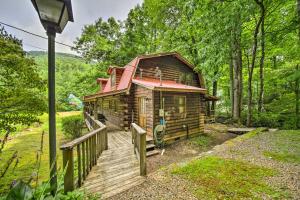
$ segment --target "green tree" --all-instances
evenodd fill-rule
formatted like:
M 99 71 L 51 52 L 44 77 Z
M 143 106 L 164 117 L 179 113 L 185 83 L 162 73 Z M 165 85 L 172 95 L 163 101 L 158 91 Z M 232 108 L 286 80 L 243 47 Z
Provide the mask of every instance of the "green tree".
M 29 125 L 34 122 L 38 121 L 37 116 L 42 114 L 46 110 L 45 97 L 45 89 L 46 83 L 39 75 L 33 59 L 28 58 L 23 50 L 21 41 L 6 32 L 3 27 L 0 27 L 0 135 L 1 139 L 0 150 L 0 156 L 7 140 L 10 134 L 15 131 L 18 125 Z M 17 161 L 18 153 L 16 150 L 9 159 L 4 160 L 0 157 L 2 165 L 0 171 L 0 178 L 4 177 L 7 171 L 14 162 L 16 167 Z
M 2 28 L 0 28 L 0 132 L 11 132 L 15 130 L 15 126 L 21 124 L 28 125 L 38 120 L 37 116 L 43 113 L 46 107 L 45 100 L 45 89 L 46 83 L 39 75 L 33 59 L 28 58 L 23 50 L 21 41 L 10 35 Z
M 86 25 L 83 29 L 82 35 L 76 39 L 75 43 L 77 52 L 81 54 L 88 62 L 92 61 L 96 61 L 100 63 L 112 64 L 112 63 L 121 65 L 125 64 L 124 59 L 119 53 L 121 46 L 121 31 L 122 23 L 119 21 L 117 21 L 112 17 L 107 20 L 107 22 L 100 18 L 94 24 Z

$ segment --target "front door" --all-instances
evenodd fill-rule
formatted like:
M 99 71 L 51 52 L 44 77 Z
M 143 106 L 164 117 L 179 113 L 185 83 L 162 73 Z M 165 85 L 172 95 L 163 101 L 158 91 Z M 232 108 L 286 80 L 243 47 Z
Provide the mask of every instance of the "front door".
M 139 100 L 139 126 L 145 129 L 146 131 L 146 98 L 144 97 L 140 97 Z

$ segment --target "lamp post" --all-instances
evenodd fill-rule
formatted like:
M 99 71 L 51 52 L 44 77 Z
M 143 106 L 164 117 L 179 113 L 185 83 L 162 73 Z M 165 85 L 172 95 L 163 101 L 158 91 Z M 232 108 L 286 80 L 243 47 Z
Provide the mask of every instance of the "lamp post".
M 57 188 L 57 177 L 56 154 L 56 122 L 55 95 L 55 39 L 56 33 L 61 33 L 68 22 L 69 21 L 73 22 L 73 15 L 72 11 L 71 0 L 31 0 L 39 16 L 40 20 L 42 24 L 45 29 L 48 36 L 48 90 L 49 112 L 49 143 L 50 165 L 50 182 L 52 194 L 54 194 Z

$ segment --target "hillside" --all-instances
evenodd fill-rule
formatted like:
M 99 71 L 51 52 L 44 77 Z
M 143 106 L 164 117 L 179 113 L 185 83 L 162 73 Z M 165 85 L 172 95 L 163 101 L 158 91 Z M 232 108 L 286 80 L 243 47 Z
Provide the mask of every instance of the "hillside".
M 72 94 L 81 99 L 85 95 L 93 93 L 97 90 L 97 86 L 95 80 L 98 77 L 105 74 L 94 64 L 89 64 L 85 62 L 85 60 L 78 56 L 70 54 L 62 53 L 56 53 L 56 99 L 59 111 L 79 109 L 69 105 L 68 96 Z M 33 57 L 37 65 L 38 70 L 43 79 L 48 80 L 48 63 L 47 59 L 48 55 L 46 52 L 40 51 L 31 51 L 27 53 L 31 57 Z

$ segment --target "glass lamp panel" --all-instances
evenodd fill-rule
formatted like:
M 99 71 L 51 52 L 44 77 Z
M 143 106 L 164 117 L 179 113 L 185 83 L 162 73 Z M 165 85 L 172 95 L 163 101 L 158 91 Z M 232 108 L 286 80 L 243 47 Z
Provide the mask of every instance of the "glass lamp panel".
M 59 23 L 59 19 L 64 5 L 64 3 L 60 1 L 56 0 L 36 0 L 36 3 L 42 20 L 52 22 L 57 24 Z
M 68 22 L 69 16 L 68 15 L 67 8 L 65 5 L 64 9 L 60 24 L 61 25 L 59 25 L 61 29 L 62 31 Z

